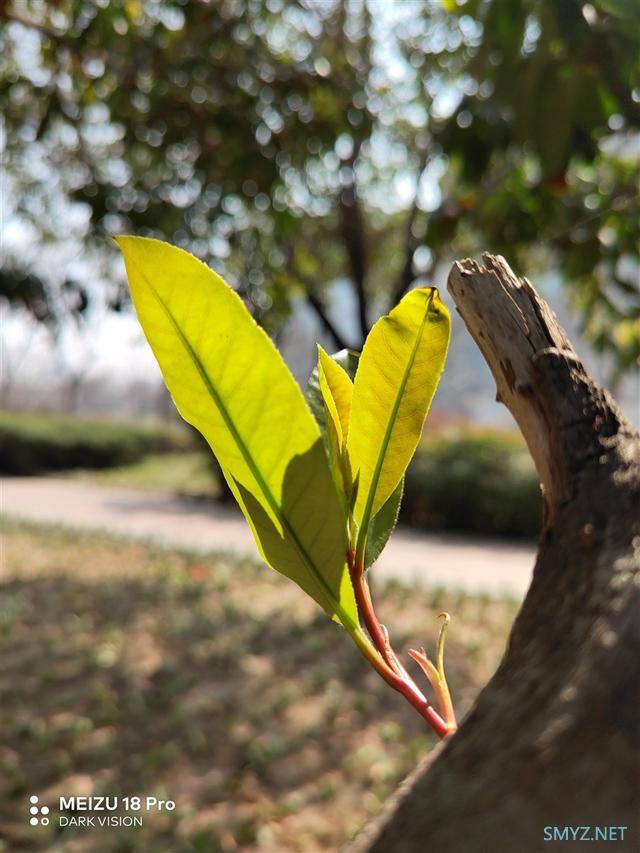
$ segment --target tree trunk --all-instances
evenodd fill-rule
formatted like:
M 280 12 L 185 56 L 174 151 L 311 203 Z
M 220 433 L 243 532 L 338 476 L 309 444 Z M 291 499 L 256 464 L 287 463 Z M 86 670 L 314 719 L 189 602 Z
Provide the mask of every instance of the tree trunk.
M 590 378 L 556 319 L 526 279 L 517 279 L 503 258 L 485 254 L 483 267 L 470 259 L 453 265 L 448 288 L 464 321 L 497 379 L 498 398 L 508 406 L 526 439 L 541 480 L 545 503 L 545 517 L 532 584 L 512 629 L 504 659 L 455 736 L 426 759 L 388 804 L 379 820 L 365 830 L 352 847 L 353 853 L 457 853 L 640 850 L 640 725 L 640 437 L 621 414 L 611 397 Z M 547 839 L 557 826 L 561 836 L 569 825 L 567 841 Z M 587 843 L 597 827 L 612 837 Z

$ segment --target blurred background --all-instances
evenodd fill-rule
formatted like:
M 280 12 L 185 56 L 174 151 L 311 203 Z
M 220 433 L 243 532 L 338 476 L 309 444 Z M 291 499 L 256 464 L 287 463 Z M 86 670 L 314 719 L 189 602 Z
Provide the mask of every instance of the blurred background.
M 65 679 L 48 688 L 55 710 L 34 718 L 29 683 L 15 696 L 8 722 L 11 746 L 1 755 L 10 803 L 27 789 L 75 783 L 82 790 L 133 780 L 177 779 L 191 749 L 207 781 L 190 786 L 183 849 L 330 849 L 354 831 L 414 761 L 427 737 L 372 683 L 368 704 L 347 690 L 347 711 L 337 698 L 344 676 L 335 660 L 307 685 L 308 717 L 344 746 L 359 731 L 377 758 L 355 763 L 346 794 L 333 766 L 320 771 L 310 755 L 300 781 L 292 768 L 303 766 L 304 714 L 295 717 L 302 674 L 333 640 L 331 626 L 314 628 L 321 640 L 295 661 L 254 648 L 239 692 L 220 697 L 219 678 L 238 663 L 236 643 L 191 661 L 215 607 L 227 607 L 212 636 L 230 628 L 235 592 L 227 564 L 245 557 L 186 556 L 42 527 L 72 517 L 86 527 L 115 528 L 114 512 L 153 531 L 190 518 L 196 506 L 212 521 L 228 519 L 208 501 L 228 499 L 214 461 L 197 436 L 181 425 L 132 310 L 114 234 L 157 236 L 188 249 L 222 274 L 277 343 L 302 386 L 314 365 L 316 340 L 330 351 L 360 347 L 371 325 L 412 287 L 432 283 L 444 290 L 451 261 L 486 250 L 504 254 L 517 272 L 529 276 L 550 303 L 593 373 L 611 389 L 632 421 L 640 422 L 640 8 L 635 0 L 179 0 L 60 0 L 0 2 L 1 265 L 0 470 L 5 476 L 4 511 L 30 520 L 8 522 L 4 571 L 9 590 L 0 619 L 16 673 L 25 665 L 16 649 L 38 629 L 48 651 L 34 660 L 33 690 L 39 690 L 64 656 L 85 660 L 72 677 L 96 687 L 96 704 L 79 688 L 66 718 Z M 401 521 L 421 537 L 426 531 L 531 541 L 540 527 L 538 479 L 507 411 L 495 401 L 494 381 L 462 323 L 455 316 L 450 357 L 420 447 L 408 474 Z M 416 631 L 427 607 L 455 604 L 468 615 L 468 629 L 452 652 L 465 707 L 496 664 L 513 605 L 431 588 L 408 605 L 403 590 L 388 593 L 401 612 L 413 605 Z M 213 733 L 202 686 L 208 679 L 222 721 L 238 710 L 248 685 L 262 685 L 290 664 L 292 689 L 266 702 L 270 718 L 289 722 L 259 750 L 259 720 L 244 717 L 224 735 L 237 749 L 212 781 L 206 755 Z M 176 729 L 150 728 L 151 741 L 132 770 L 132 731 L 143 707 L 175 700 Z M 132 594 L 142 598 L 135 639 L 145 651 L 141 671 L 126 658 Z M 171 648 L 181 649 L 198 677 L 192 714 L 184 703 L 184 659 L 169 660 Z M 342 820 L 305 799 L 312 779 L 318 804 L 339 801 Z M 123 577 L 118 555 L 128 553 L 145 578 Z M 9 850 L 25 827 L 9 806 Z M 343 664 L 357 681 L 367 678 L 356 657 Z M 176 748 L 146 761 L 160 738 Z M 95 580 L 82 578 L 88 559 L 102 567 Z M 479 543 L 496 567 L 505 552 Z M 190 596 L 203 604 L 200 616 L 186 617 Z M 226 548 L 237 528 L 206 543 Z M 469 563 L 469 552 L 449 541 L 458 562 Z M 152 838 L 177 838 L 174 823 Z M 481 652 L 472 630 L 489 632 Z M 55 633 L 63 621 L 69 649 Z M 532 564 L 531 544 L 519 555 Z M 117 769 L 105 774 L 105 754 Z M 52 616 L 42 624 L 44 601 Z

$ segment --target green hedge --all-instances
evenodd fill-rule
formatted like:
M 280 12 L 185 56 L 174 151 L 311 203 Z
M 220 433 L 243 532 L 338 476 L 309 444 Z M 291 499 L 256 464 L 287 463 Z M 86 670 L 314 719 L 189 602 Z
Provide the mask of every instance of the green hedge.
M 540 529 L 542 504 L 539 483 L 533 464 L 525 446 L 517 437 L 494 432 L 487 432 L 452 438 L 427 439 L 420 447 L 407 472 L 400 521 L 422 529 L 461 531 L 498 536 L 534 537 Z
M 135 462 L 147 453 L 185 449 L 193 441 L 186 431 L 158 425 L 141 425 L 42 413 L 0 411 L 0 472 L 4 474 L 29 475 L 41 472 L 80 468 L 104 468 Z
M 538 479 L 526 447 L 517 436 L 493 431 L 479 432 L 464 431 L 454 436 L 429 438 L 421 444 L 407 472 L 399 521 L 420 529 L 454 531 L 487 535 L 518 537 L 534 537 L 540 529 L 541 501 Z M 202 448 L 220 480 L 217 464 L 202 438 L 190 430 L 154 425 L 139 425 L 57 415 L 0 411 L 0 473 L 25 475 L 76 468 L 109 468 L 135 462 L 150 453 Z

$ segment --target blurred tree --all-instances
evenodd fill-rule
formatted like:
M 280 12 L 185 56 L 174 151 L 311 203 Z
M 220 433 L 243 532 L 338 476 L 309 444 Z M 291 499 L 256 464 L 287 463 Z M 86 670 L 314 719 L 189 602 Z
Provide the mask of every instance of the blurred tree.
M 377 4 L 374 0 L 153 0 L 61 0 L 37 3 L 7 2 L 0 37 L 0 102 L 5 118 L 5 154 L 13 221 L 32 230 L 38 242 L 62 240 L 59 195 L 84 212 L 92 242 L 107 249 L 110 234 L 133 232 L 161 237 L 190 249 L 225 275 L 272 331 L 283 322 L 293 294 L 303 294 L 337 344 L 359 346 L 375 316 L 447 258 L 487 247 L 508 254 L 521 269 L 556 268 L 570 285 L 593 343 L 614 353 L 619 372 L 629 367 L 640 352 L 638 325 L 640 92 L 640 10 L 635 0 L 525 0 L 517 5 L 507 0 L 411 0 Z M 39 319 L 85 309 L 92 290 L 70 281 L 53 288 L 46 273 L 39 275 L 9 245 L 0 283 L 9 299 L 27 305 Z M 357 332 L 350 336 L 327 308 L 327 284 L 347 277 L 357 298 Z M 110 306 L 121 306 L 122 293 L 109 294 Z

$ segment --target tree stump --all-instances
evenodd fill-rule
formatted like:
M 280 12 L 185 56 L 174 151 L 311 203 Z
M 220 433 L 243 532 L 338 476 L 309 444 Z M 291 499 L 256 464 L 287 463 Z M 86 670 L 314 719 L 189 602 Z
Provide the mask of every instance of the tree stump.
M 518 279 L 501 256 L 483 255 L 484 267 L 469 259 L 453 265 L 447 286 L 463 319 L 495 376 L 499 399 L 509 408 L 523 433 L 538 470 L 544 497 L 544 520 L 532 584 L 514 624 L 503 661 L 457 733 L 422 764 L 387 805 L 380 818 L 364 830 L 352 846 L 352 853 L 531 853 L 566 850 L 640 851 L 640 724 L 640 434 L 630 426 L 610 396 L 591 379 L 552 312 L 526 279 Z M 576 842 L 571 831 L 566 842 L 545 840 L 545 827 L 578 828 Z M 575 844 L 595 834 L 595 827 L 622 827 L 610 841 Z

